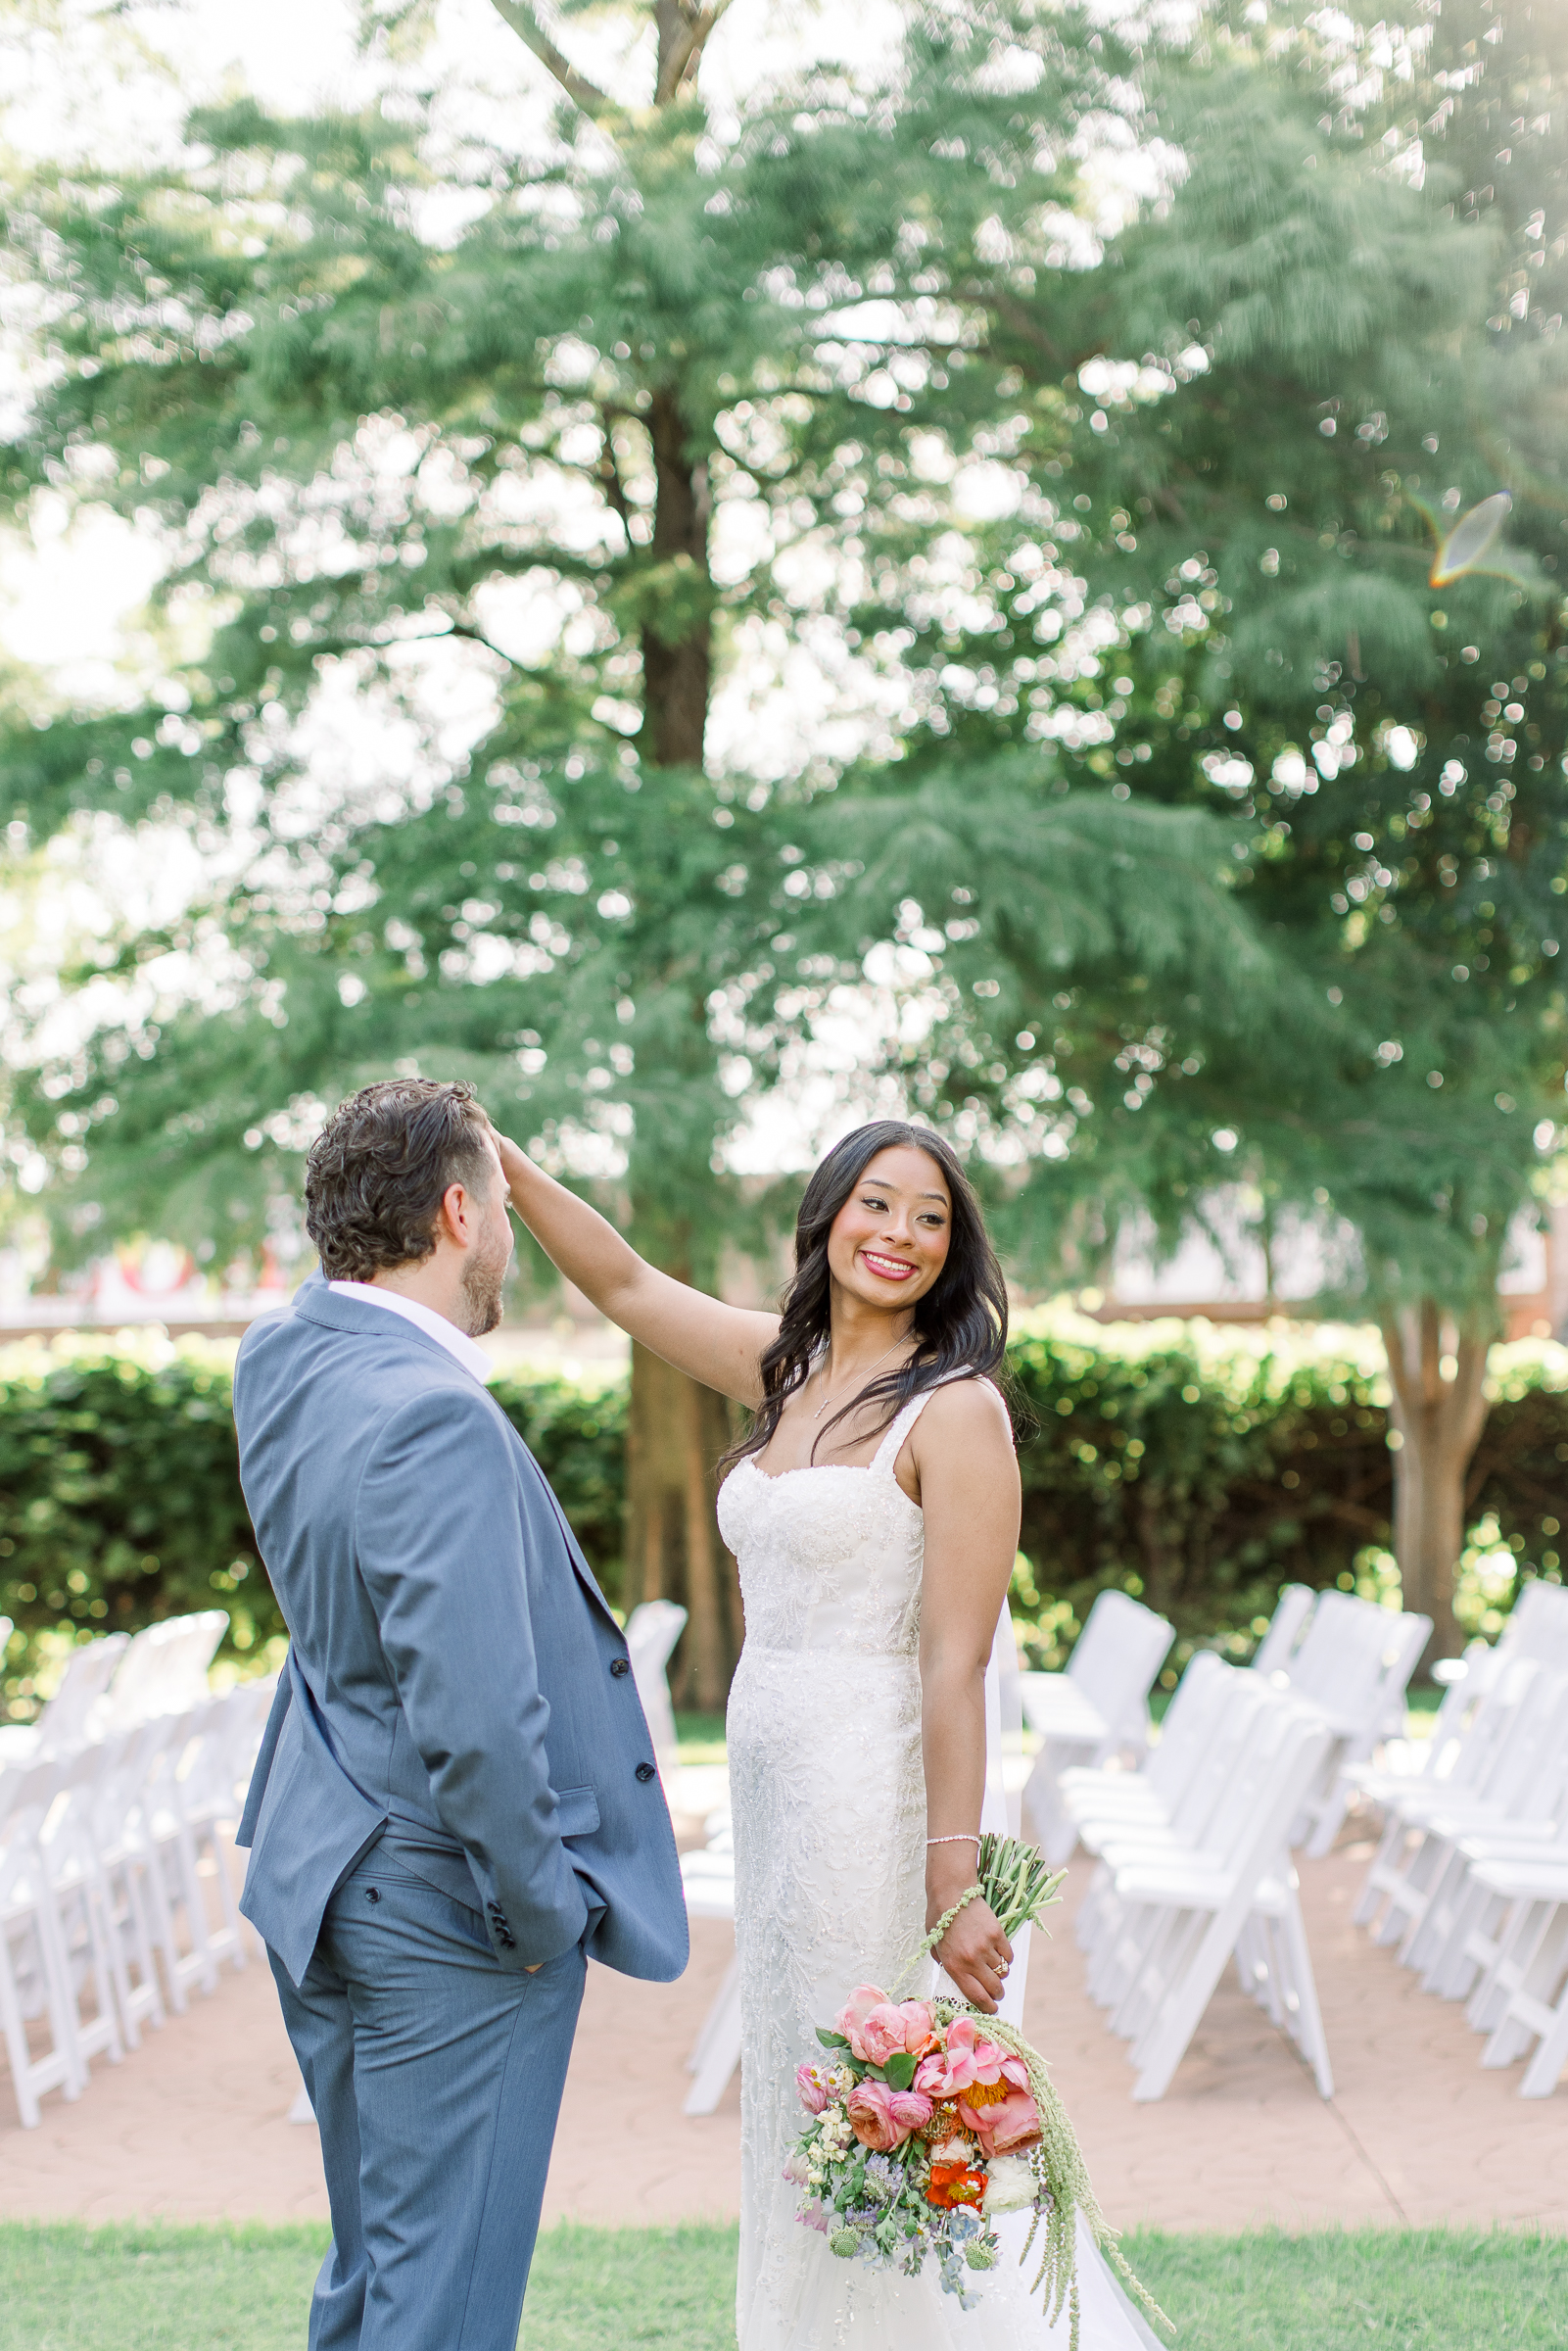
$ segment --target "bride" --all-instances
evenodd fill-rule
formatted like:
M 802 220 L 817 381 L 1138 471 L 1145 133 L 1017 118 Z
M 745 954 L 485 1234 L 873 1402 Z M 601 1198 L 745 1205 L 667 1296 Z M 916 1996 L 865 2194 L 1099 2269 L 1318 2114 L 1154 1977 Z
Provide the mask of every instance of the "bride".
M 594 1211 L 499 1137 L 513 1207 L 559 1270 L 636 1340 L 753 1414 L 719 1494 L 719 1524 L 739 1564 L 746 1639 L 727 1708 L 742 2019 L 740 2244 L 736 2322 L 738 2351 L 1015 2351 L 1068 2339 L 1067 2313 L 1049 2329 L 1014 2261 L 989 2274 L 971 2317 L 927 2269 L 915 2279 L 833 2258 L 821 2234 L 798 2224 L 799 2193 L 783 2172 L 801 2120 L 793 2072 L 858 1984 L 890 1986 L 913 1947 L 974 1882 L 987 1765 L 985 1675 L 1016 1555 L 1021 1491 L 1007 1409 L 991 1377 L 1004 1361 L 1006 1289 L 973 1191 L 951 1148 L 929 1130 L 884 1120 L 851 1132 L 817 1168 L 798 1209 L 795 1271 L 779 1317 L 731 1307 L 653 1270 Z M 934 1953 L 951 1988 L 987 2014 L 1005 2000 L 1016 1956 L 992 1910 L 977 1897 L 961 1910 Z M 1081 2351 L 1129 2351 L 1157 2340 L 1121 2293 L 1079 2221 Z

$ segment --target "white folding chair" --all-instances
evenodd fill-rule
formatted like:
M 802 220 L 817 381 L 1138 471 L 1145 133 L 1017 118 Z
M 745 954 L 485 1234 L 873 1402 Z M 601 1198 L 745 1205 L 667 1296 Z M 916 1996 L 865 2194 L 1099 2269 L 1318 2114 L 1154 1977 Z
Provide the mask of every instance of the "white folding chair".
M 1050 1824 L 1058 1815 L 1055 1782 L 1062 1771 L 1074 1763 L 1103 1764 L 1123 1748 L 1141 1756 L 1149 1745 L 1149 1695 L 1175 1634 L 1167 1621 L 1117 1590 L 1102 1591 L 1090 1611 L 1064 1674 L 1025 1673 L 1018 1677 L 1023 1717 L 1042 1743 L 1022 1799 L 1024 1814 Z
M 1478 1862 L 1475 1877 L 1509 1901 L 1509 1916 L 1495 1964 L 1472 2004 L 1471 2022 L 1491 2032 L 1480 2062 L 1489 2069 L 1509 2065 L 1538 2041 L 1519 2087 L 1523 2097 L 1551 2096 L 1568 2063 L 1568 1853 L 1559 1853 L 1554 1860 Z
M 1309 1858 L 1323 1857 L 1332 1848 L 1354 1791 L 1354 1771 L 1372 1755 L 1380 1742 L 1403 1725 L 1407 1684 L 1431 1638 L 1431 1618 L 1411 1611 L 1398 1615 L 1366 1606 L 1367 1618 L 1356 1622 L 1356 1643 L 1367 1658 L 1376 1655 L 1376 1671 L 1357 1670 L 1353 1683 L 1349 1676 L 1338 1708 L 1323 1710 L 1335 1735 L 1326 1752 L 1319 1785 L 1310 1791 L 1292 1842 L 1304 1845 Z M 1294 1695 L 1307 1695 L 1297 1691 L 1293 1675 L 1289 1676 Z
M 43 1755 L 66 1755 L 92 1740 L 100 1725 L 105 1694 L 130 1642 L 129 1636 L 119 1632 L 81 1645 L 71 1652 L 54 1696 L 43 1708 L 35 1725 L 38 1752 Z
M 39 1847 L 39 1836 L 56 1793 L 57 1766 L 46 1760 L 37 1764 L 0 1768 L 0 2017 L 20 2118 L 24 2128 L 38 2128 L 41 2096 L 57 2087 L 71 2101 L 79 2096 L 87 2076 L 76 2046 L 74 2004 L 69 1990 L 69 1970 Z M 49 2046 L 35 2053 L 29 2044 L 28 2020 L 48 2019 Z
M 227 1611 L 215 1609 L 165 1620 L 145 1628 L 131 1640 L 113 1674 L 102 1712 L 104 1730 L 123 1728 L 157 1717 L 186 1711 L 204 1703 L 209 1695 L 207 1676 L 210 1663 L 228 1626 Z
M 666 1673 L 668 1659 L 686 1624 L 689 1611 L 666 1599 L 642 1603 L 631 1612 L 624 1631 L 639 1697 L 642 1706 L 662 1783 L 668 1795 L 678 1763 L 677 1732 Z
M 1333 2094 L 1331 2068 L 1287 1841 L 1290 1825 L 1329 1744 L 1329 1729 L 1310 1710 L 1278 1698 L 1265 1702 L 1206 1847 L 1179 1852 L 1157 1847 L 1107 1847 L 1117 1902 L 1125 1915 L 1123 1984 L 1112 2028 L 1131 2040 L 1137 2101 L 1164 2096 L 1223 1972 L 1252 1925 L 1256 1953 L 1243 1979 L 1302 2048 L 1325 2099 Z
M 1287 1667 L 1301 1632 L 1312 1610 L 1316 1595 L 1310 1588 L 1298 1584 L 1287 1584 L 1281 1588 L 1271 1621 L 1251 1661 L 1252 1670 L 1266 1676 Z
M 1199 1766 L 1211 1723 L 1224 1699 L 1223 1681 L 1227 1671 L 1214 1652 L 1200 1651 L 1193 1656 L 1171 1700 L 1158 1737 L 1135 1772 L 1109 1767 L 1070 1766 L 1038 1789 L 1031 1824 L 1051 1867 L 1065 1866 L 1084 1827 L 1143 1819 L 1166 1825 Z M 1042 1798 L 1048 1808 L 1043 1819 L 1039 1807 Z
M 1394 1905 L 1412 1858 L 1410 1839 L 1424 1836 L 1424 1821 L 1433 1814 L 1450 1810 L 1462 1799 L 1485 1795 L 1488 1779 L 1498 1766 L 1521 1706 L 1542 1667 L 1534 1658 L 1516 1655 L 1506 1658 L 1476 1701 L 1441 1777 L 1428 1772 L 1406 1777 L 1352 1771 L 1348 1776 L 1381 1802 L 1385 1816 L 1384 1833 L 1352 1915 L 1354 1923 L 1374 1926 L 1374 1940 L 1390 1943 L 1403 1934 L 1402 1915 Z

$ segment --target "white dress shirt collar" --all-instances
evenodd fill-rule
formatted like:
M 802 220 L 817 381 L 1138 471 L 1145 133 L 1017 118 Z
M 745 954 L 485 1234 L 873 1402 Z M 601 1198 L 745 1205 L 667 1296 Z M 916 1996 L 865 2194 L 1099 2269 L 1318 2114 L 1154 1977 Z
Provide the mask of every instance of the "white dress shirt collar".
M 333 1293 L 356 1301 L 382 1307 L 409 1321 L 429 1335 L 481 1383 L 487 1382 L 493 1367 L 489 1358 L 473 1339 L 437 1312 L 402 1294 L 374 1284 L 335 1279 L 327 1285 Z

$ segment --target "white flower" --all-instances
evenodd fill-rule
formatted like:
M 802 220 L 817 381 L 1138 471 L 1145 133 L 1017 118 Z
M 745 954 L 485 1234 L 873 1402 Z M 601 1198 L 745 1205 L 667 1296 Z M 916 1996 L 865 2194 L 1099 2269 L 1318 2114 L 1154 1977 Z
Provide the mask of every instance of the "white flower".
M 1036 2183 L 1030 2167 L 1022 2157 L 1002 2155 L 991 2158 L 988 2167 L 988 2183 L 981 2209 L 987 2219 L 1003 2213 L 1032 2206 L 1036 2192 Z

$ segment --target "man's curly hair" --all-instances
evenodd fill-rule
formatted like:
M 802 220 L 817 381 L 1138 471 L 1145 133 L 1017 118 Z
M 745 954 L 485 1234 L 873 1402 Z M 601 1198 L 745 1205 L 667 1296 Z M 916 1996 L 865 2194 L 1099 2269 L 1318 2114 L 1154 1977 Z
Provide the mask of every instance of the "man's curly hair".
M 309 1152 L 305 1183 L 306 1224 L 327 1280 L 367 1281 L 377 1272 L 429 1258 L 435 1250 L 434 1223 L 446 1189 L 455 1181 L 484 1196 L 494 1172 L 484 1141 L 488 1122 L 469 1084 L 405 1078 L 369 1084 L 339 1106 Z

